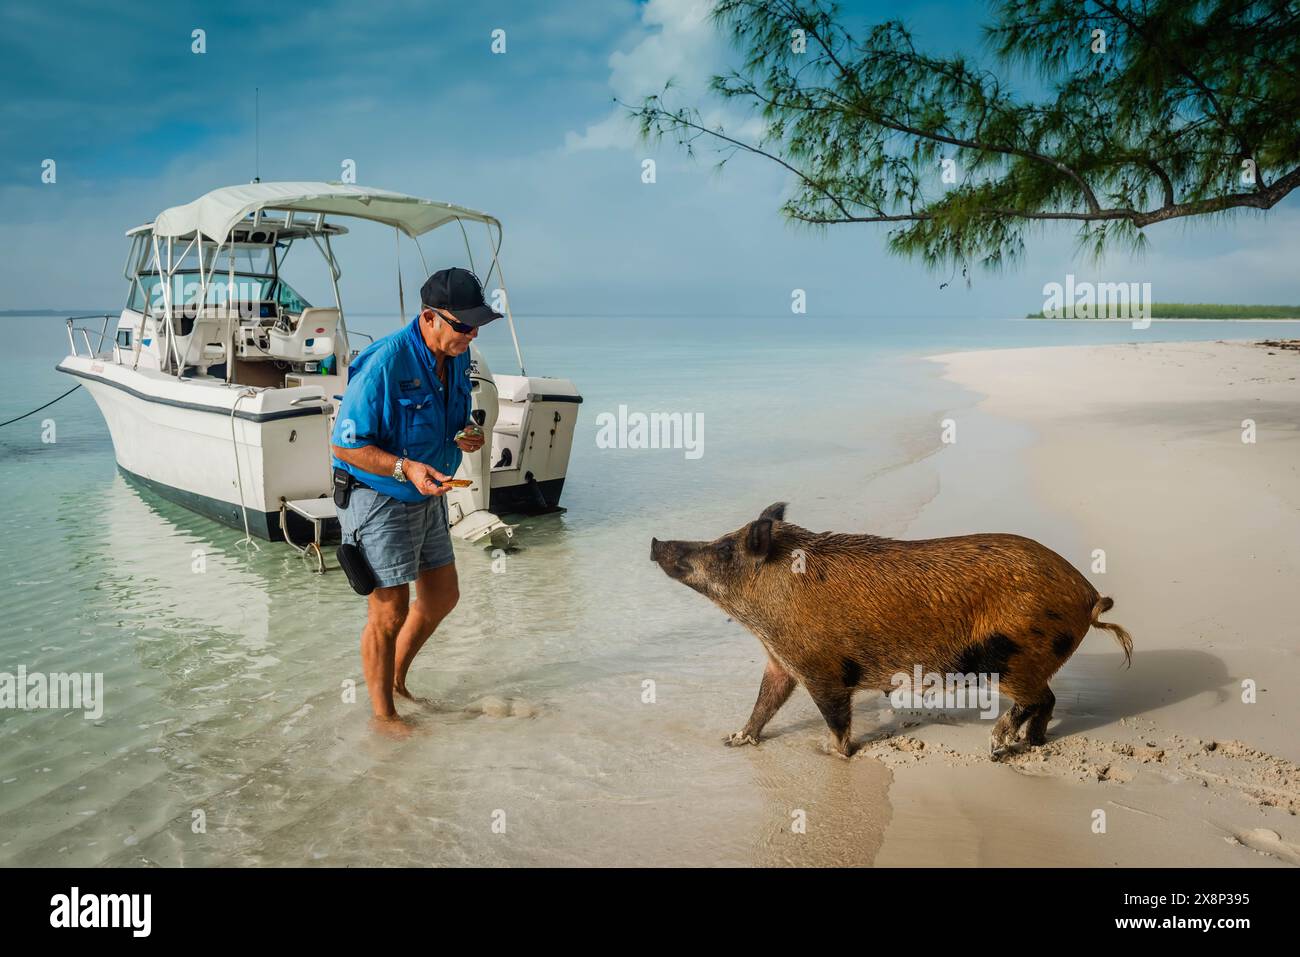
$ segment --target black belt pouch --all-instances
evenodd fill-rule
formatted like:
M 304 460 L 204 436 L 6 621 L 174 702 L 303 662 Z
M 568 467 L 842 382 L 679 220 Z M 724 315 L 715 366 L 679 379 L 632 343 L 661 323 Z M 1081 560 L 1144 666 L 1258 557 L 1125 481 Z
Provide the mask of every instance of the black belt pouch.
M 361 595 L 369 595 L 376 587 L 375 576 L 361 549 L 357 544 L 344 542 L 336 550 L 336 559 L 354 591 Z M 337 508 L 344 509 L 348 507 L 353 488 L 361 484 L 348 472 L 342 469 L 334 468 L 333 473 L 333 499 Z
M 360 595 L 369 595 L 376 587 L 375 576 L 362 551 L 358 545 L 350 543 L 342 543 L 336 550 L 336 559 L 354 591 Z
M 346 509 L 349 504 L 352 489 L 356 483 L 354 477 L 348 471 L 338 468 L 334 468 L 332 473 L 333 481 L 333 499 L 337 509 Z

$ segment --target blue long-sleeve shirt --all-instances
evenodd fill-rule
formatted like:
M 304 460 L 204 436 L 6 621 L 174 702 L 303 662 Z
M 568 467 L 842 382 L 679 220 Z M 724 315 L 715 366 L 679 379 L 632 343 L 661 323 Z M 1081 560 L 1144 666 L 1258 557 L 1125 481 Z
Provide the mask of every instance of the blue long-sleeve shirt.
M 373 446 L 427 465 L 449 476 L 454 475 L 463 456 L 453 436 L 470 421 L 471 403 L 470 352 L 444 359 L 448 385 L 444 388 L 436 373 L 436 358 L 422 338 L 418 317 L 407 326 L 371 344 L 350 363 L 348 383 L 336 419 L 331 442 L 346 449 Z M 346 470 L 373 489 L 403 501 L 416 502 L 426 498 L 410 483 L 370 473 L 332 457 L 334 466 Z

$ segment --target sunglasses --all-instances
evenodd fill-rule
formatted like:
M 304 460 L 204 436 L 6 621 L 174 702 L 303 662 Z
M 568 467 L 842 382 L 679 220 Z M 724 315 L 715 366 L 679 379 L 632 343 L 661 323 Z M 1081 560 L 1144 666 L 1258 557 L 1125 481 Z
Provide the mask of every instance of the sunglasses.
M 426 307 L 429 308 L 456 332 L 463 335 L 469 334 L 474 331 L 477 327 L 463 323 L 451 317 L 450 313 L 444 310 L 434 307 Z

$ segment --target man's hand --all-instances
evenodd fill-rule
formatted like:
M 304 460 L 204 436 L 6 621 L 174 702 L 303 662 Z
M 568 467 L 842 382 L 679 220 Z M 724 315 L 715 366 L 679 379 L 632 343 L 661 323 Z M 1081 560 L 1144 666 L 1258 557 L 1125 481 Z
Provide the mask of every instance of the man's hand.
M 333 445 L 332 450 L 336 457 L 369 473 L 385 477 L 392 477 L 398 457 L 374 446 L 364 446 L 353 449 Z M 446 482 L 449 477 L 422 463 L 407 458 L 403 466 L 403 473 L 421 494 L 434 496 L 446 494 L 450 487 L 437 482 Z
M 444 495 L 451 487 L 445 483 L 450 477 L 422 463 L 407 459 L 403 464 L 403 472 L 410 483 L 422 494 L 429 496 L 437 496 Z
M 458 434 L 455 442 L 460 449 L 466 453 L 476 452 L 484 446 L 485 439 L 482 429 L 475 424 L 468 426 Z

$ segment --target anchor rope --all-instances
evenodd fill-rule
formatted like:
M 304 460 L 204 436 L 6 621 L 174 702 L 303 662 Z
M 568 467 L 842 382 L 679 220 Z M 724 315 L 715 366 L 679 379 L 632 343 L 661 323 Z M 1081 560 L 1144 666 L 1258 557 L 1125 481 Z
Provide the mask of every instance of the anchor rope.
M 21 415 L 1 423 L 0 427 L 3 427 L 32 415 L 52 405 L 81 387 L 79 383 L 61 395 L 39 407 Z

